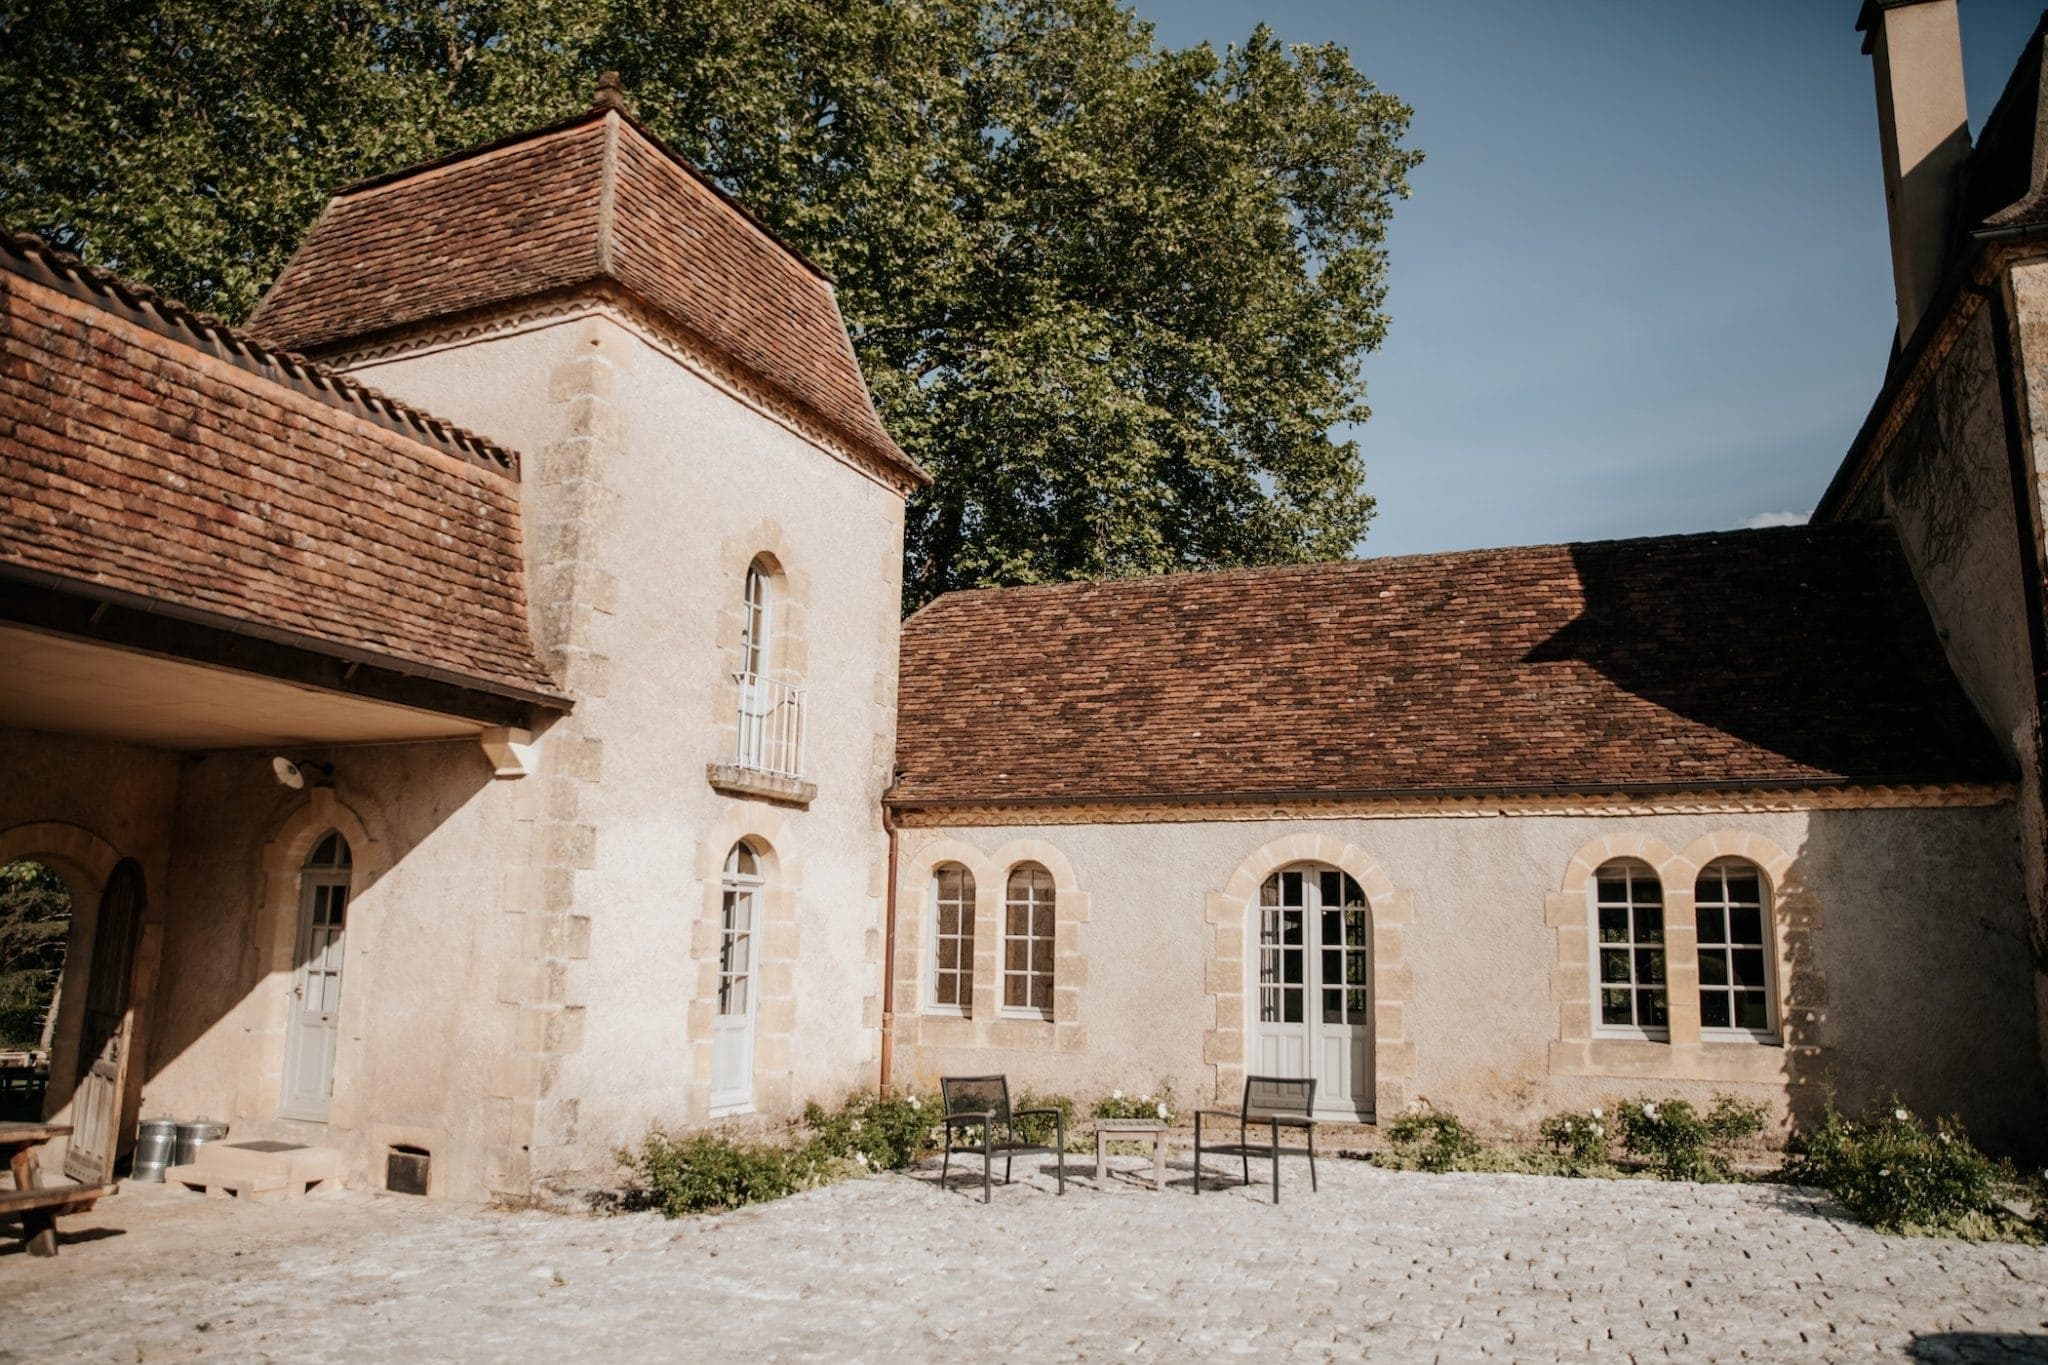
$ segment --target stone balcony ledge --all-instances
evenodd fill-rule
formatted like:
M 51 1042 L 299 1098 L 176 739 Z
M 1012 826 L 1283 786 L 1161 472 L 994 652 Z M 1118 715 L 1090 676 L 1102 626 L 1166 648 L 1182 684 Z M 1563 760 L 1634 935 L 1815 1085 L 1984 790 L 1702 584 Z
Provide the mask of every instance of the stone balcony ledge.
M 799 807 L 808 807 L 818 794 L 816 784 L 802 779 L 734 764 L 713 762 L 707 765 L 707 779 L 714 789 L 729 795 L 754 798 Z

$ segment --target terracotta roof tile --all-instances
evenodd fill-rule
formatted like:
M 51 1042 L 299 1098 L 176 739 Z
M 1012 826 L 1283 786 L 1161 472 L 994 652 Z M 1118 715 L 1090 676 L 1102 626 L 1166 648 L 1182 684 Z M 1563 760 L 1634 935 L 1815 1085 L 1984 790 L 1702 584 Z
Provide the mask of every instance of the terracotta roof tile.
M 252 331 L 304 351 L 334 352 L 435 321 L 606 280 L 627 290 L 781 403 L 863 453 L 918 480 L 924 475 L 883 430 L 857 365 L 830 281 L 708 181 L 705 175 L 624 114 L 597 110 L 572 121 L 341 190 L 251 317 Z
M 0 573 L 7 568 L 269 627 L 303 641 L 408 663 L 455 681 L 540 700 L 559 696 L 531 643 L 524 592 L 516 461 L 507 453 L 296 358 L 275 356 L 242 334 L 18 237 L 0 241 Z
M 1644 789 L 2007 780 L 2009 766 L 1953 678 L 1887 525 L 1869 523 L 1488 551 L 949 594 L 916 613 L 904 628 L 895 799 L 900 804 L 1254 795 L 1601 792 Z

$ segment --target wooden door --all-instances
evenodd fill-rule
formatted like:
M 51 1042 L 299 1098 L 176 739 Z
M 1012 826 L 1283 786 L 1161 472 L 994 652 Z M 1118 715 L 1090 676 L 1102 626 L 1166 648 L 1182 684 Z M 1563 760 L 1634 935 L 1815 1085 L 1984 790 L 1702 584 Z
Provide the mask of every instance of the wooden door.
M 140 866 L 126 859 L 115 867 L 101 896 L 96 919 L 80 1046 L 77 1082 L 72 1101 L 73 1129 L 64 1165 L 64 1175 L 85 1184 L 101 1184 L 111 1180 L 119 1148 L 121 1116 L 133 1026 L 131 1003 L 134 961 L 144 913 L 144 884 Z
M 1254 1074 L 1317 1078 L 1317 1113 L 1330 1118 L 1355 1119 L 1373 1112 L 1373 1043 L 1370 1013 L 1370 915 L 1356 881 L 1338 869 L 1306 864 L 1275 873 L 1263 886 L 1257 911 L 1258 948 L 1252 1067 Z
M 339 834 L 329 834 L 318 846 L 302 871 L 300 905 L 286 1043 L 283 1090 L 279 1116 L 325 1123 L 332 1091 L 351 879 L 349 846 Z

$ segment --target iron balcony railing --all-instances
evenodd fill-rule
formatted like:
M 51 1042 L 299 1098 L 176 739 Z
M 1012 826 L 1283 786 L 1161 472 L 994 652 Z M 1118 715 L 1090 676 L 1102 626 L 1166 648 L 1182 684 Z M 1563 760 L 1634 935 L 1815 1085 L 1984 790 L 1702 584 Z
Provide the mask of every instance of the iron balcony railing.
M 739 689 L 737 738 L 735 763 L 742 768 L 799 779 L 803 776 L 807 699 L 806 689 L 753 674 L 734 674 Z

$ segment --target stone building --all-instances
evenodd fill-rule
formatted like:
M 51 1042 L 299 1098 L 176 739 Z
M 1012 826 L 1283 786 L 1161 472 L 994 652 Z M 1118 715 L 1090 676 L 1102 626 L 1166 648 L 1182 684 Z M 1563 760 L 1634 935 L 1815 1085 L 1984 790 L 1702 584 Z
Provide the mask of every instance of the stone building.
M 1871 0 L 1862 17 L 1877 75 L 1901 327 L 1884 389 L 1809 527 L 954 594 L 899 622 L 903 503 L 924 477 L 879 425 L 826 278 L 647 132 L 610 92 L 578 118 L 338 191 L 245 330 L 228 327 L 20 237 L 0 241 L 0 860 L 42 859 L 75 899 L 47 1110 L 77 1128 L 66 1168 L 89 1179 L 116 1165 L 140 1115 L 202 1116 L 341 1153 L 348 1182 L 376 1187 L 394 1147 L 430 1152 L 435 1196 L 516 1201 L 596 1175 L 650 1125 L 788 1116 L 806 1100 L 972 1068 L 1079 1094 L 1171 1082 L 1186 1099 L 1228 1099 L 1247 1070 L 1313 1073 L 1330 1116 L 1378 1119 L 1424 1099 L 1500 1127 L 1619 1094 L 1740 1092 L 1795 1118 L 1832 1087 L 1850 1105 L 1894 1090 L 2007 1146 L 2038 1145 L 2043 1117 L 2043 506 L 2048 443 L 2031 414 L 2048 372 L 2048 132 L 2039 31 L 1976 143 L 1965 126 L 1954 0 Z

